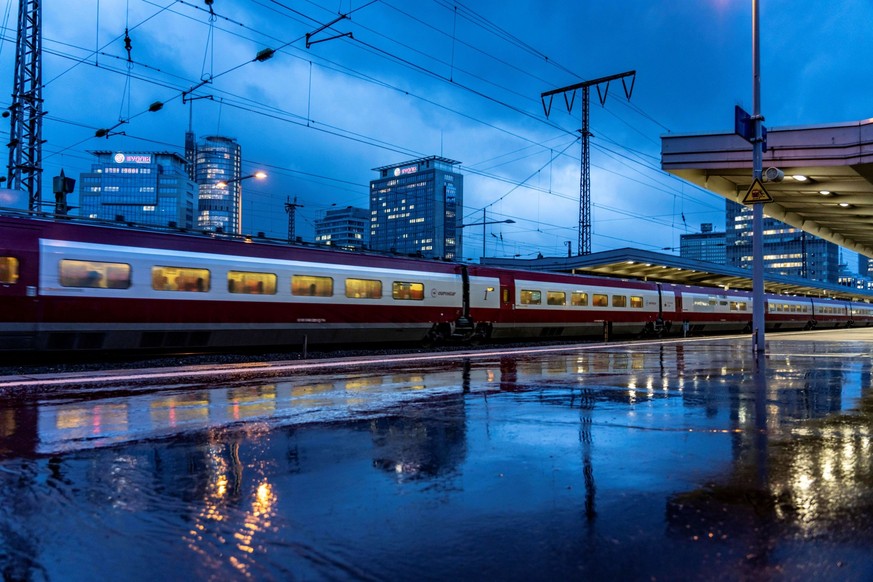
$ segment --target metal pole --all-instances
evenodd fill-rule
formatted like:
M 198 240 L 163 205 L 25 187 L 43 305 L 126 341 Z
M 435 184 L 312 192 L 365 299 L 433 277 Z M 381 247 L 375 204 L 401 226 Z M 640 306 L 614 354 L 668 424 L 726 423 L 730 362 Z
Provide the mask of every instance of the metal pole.
M 765 350 L 765 311 L 763 249 L 763 204 L 753 204 L 753 351 L 763 354 Z M 762 118 L 760 108 L 760 56 L 759 33 L 759 9 L 758 0 L 752 0 L 752 35 L 753 45 L 752 49 L 753 63 L 753 116 L 755 139 L 753 145 L 753 179 L 761 179 L 762 173 Z
M 486 252 L 486 210 L 487 209 L 483 208 L 483 237 L 482 258 L 486 257 L 485 256 Z

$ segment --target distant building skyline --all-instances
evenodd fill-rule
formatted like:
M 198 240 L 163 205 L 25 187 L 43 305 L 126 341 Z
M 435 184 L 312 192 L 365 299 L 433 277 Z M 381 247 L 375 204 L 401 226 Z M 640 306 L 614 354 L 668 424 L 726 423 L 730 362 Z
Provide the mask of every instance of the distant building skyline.
M 763 227 L 763 256 L 765 272 L 803 278 L 831 283 L 838 283 L 840 274 L 839 249 L 837 245 L 771 218 L 765 216 Z M 748 269 L 752 267 L 752 208 L 726 199 L 726 265 Z
M 370 182 L 370 245 L 371 249 L 453 260 L 460 257 L 462 246 L 462 234 L 458 222 L 458 211 L 463 209 L 463 175 L 454 169 L 460 162 L 439 156 L 431 156 L 373 169 L 380 174 L 378 178 Z
M 701 227 L 701 233 L 684 234 L 680 236 L 680 257 L 688 259 L 713 263 L 722 265 L 726 264 L 726 249 L 725 244 L 726 232 L 715 232 L 711 223 L 703 223 Z
M 122 220 L 146 225 L 165 226 L 173 224 L 183 228 L 193 228 L 196 208 L 195 185 L 189 178 L 185 168 L 186 160 L 177 153 L 132 151 L 123 152 L 93 151 L 96 160 L 90 171 L 79 176 L 79 214 L 84 217 L 105 220 Z
M 370 213 L 368 209 L 350 206 L 327 210 L 321 218 L 315 220 L 314 224 L 315 232 L 315 242 L 344 249 L 361 249 L 369 247 Z
M 197 228 L 236 234 L 241 233 L 242 186 L 241 181 L 241 145 L 233 138 L 215 135 L 205 137 L 197 144 L 194 171 L 198 188 Z

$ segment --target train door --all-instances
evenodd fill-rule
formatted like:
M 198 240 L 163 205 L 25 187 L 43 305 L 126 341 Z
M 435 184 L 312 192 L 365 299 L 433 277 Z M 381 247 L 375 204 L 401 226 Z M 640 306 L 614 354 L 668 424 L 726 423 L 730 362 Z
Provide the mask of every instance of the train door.
M 499 278 L 500 280 L 500 305 L 501 321 L 515 322 L 515 285 L 514 278 L 508 274 L 501 274 Z
M 663 327 L 663 331 L 669 331 L 676 316 L 677 304 L 677 294 L 673 288 L 666 288 L 658 282 L 657 286 L 659 299 L 659 311 L 658 315 L 659 325 Z
M 500 289 L 500 301 L 501 309 L 511 310 L 514 309 L 514 285 L 512 281 L 505 281 L 501 280 Z

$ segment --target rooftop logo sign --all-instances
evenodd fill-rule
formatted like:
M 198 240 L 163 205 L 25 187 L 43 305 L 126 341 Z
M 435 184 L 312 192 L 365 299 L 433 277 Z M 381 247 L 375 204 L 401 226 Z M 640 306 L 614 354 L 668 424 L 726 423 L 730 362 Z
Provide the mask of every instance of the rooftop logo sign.
M 396 177 L 402 175 L 412 174 L 418 171 L 417 165 L 412 166 L 404 167 L 403 168 L 399 167 L 394 169 L 394 176 Z
M 125 154 L 120 152 L 115 154 L 113 158 L 117 164 L 125 163 L 150 164 L 153 156 L 145 154 Z

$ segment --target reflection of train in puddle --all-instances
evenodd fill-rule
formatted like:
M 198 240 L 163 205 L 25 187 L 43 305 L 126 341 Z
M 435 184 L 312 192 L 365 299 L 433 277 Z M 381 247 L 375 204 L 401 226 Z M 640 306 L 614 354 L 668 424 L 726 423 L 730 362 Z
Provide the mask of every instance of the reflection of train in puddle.
M 438 396 L 445 393 L 461 393 L 461 374 L 455 370 L 427 374 L 419 372 L 383 376 L 358 374 L 341 378 L 313 377 L 303 383 L 290 381 L 262 385 L 219 387 L 185 390 L 178 389 L 146 394 L 134 393 L 95 400 L 92 396 L 44 400 L 33 406 L 23 406 L 10 401 L 7 407 L 0 407 L 0 457 L 12 454 L 43 454 L 109 445 L 137 439 L 170 436 L 180 433 L 245 422 L 262 422 L 269 425 L 298 424 L 367 418 L 383 414 L 393 406 L 421 398 Z

